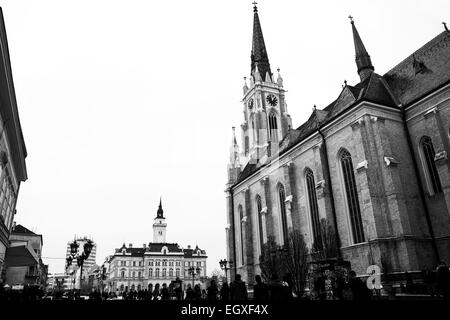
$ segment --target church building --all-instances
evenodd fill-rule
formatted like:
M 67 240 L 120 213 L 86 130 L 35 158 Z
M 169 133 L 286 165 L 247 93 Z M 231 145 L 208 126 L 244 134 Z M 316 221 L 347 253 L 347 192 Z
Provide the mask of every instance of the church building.
M 361 81 L 356 84 L 345 84 L 335 100 L 322 108 L 315 107 L 308 120 L 294 129 L 286 104 L 286 89 L 281 75 L 272 72 L 260 22 L 258 10 L 255 5 L 251 58 L 251 74 L 244 82 L 242 99 L 244 118 L 241 127 L 241 149 L 233 129 L 226 193 L 227 201 L 227 259 L 233 261 L 232 274 L 239 273 L 247 283 L 253 283 L 255 274 L 260 274 L 259 261 L 262 246 L 271 235 L 279 245 L 283 245 L 292 229 L 300 231 L 309 249 L 321 238 L 320 220 L 326 219 L 335 231 L 339 256 L 351 263 L 351 268 L 359 275 L 366 275 L 367 267 L 373 264 L 390 266 L 388 273 L 420 271 L 424 266 L 435 267 L 439 260 L 450 261 L 450 163 L 447 156 L 450 151 L 450 33 L 447 28 L 384 74 L 378 74 L 353 20 L 350 25 L 354 41 L 357 71 Z
M 127 248 L 124 242 L 121 248 L 115 249 L 115 254 L 108 258 L 108 265 L 106 285 L 106 291 L 122 293 L 122 292 L 137 291 L 153 288 L 159 283 L 161 289 L 164 282 L 168 287 L 171 282 L 178 278 L 186 284 L 191 284 L 193 279 L 192 273 L 189 268 L 194 271 L 194 283 L 202 286 L 207 275 L 206 264 L 207 256 L 206 251 L 201 249 L 197 245 L 194 249 L 189 246 L 185 248 L 180 247 L 177 243 L 170 243 L 166 242 L 166 234 L 167 224 L 165 219 L 161 201 L 153 224 L 153 241 L 140 247 L 134 247 L 130 243 Z

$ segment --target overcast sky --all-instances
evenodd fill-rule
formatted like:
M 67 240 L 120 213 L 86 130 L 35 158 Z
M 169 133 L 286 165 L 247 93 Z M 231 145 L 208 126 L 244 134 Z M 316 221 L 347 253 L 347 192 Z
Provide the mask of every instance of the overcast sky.
M 97 260 L 98 265 L 124 242 L 139 246 L 152 240 L 152 225 L 161 195 L 168 225 L 167 240 L 184 246 L 197 244 L 208 253 L 208 273 L 219 267 L 218 261 L 225 257 L 226 200 L 224 194 L 232 126 L 239 127 L 243 120 L 241 101 L 243 77 L 249 75 L 253 13 L 251 0 L 201 0 L 143 1 L 87 0 L 67 1 L 5 0 L 0 3 L 3 8 L 18 106 L 28 154 L 27 163 L 29 179 L 21 185 L 15 221 L 43 235 L 43 262 L 50 264 L 50 272 L 63 272 L 66 244 L 75 236 L 91 236 L 98 245 Z M 315 103 L 321 109 L 337 98 L 345 79 L 350 85 L 358 82 L 354 54 L 353 40 L 348 15 L 352 15 L 377 72 L 383 74 L 443 30 L 442 20 L 450 23 L 450 1 L 322 1 L 260 0 L 258 7 L 272 72 L 280 66 L 287 94 L 288 109 L 295 128 L 308 118 Z

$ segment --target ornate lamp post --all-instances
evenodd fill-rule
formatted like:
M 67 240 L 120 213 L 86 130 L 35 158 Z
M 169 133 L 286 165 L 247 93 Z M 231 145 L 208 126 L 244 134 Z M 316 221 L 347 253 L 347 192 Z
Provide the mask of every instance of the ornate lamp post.
M 196 275 L 200 275 L 201 269 L 202 268 L 198 267 L 194 268 L 193 266 L 188 269 L 189 274 L 192 275 L 192 288 L 194 288 L 194 280 Z
M 78 248 L 79 246 L 76 240 L 74 240 L 74 242 L 70 244 L 70 256 L 66 259 L 67 261 L 67 266 L 69 267 L 76 258 L 77 264 L 77 265 L 80 269 L 80 294 L 81 292 L 82 282 L 82 278 L 83 266 L 84 262 L 89 256 L 93 247 L 93 243 L 89 238 L 83 246 L 83 251 L 80 255 L 78 252 Z M 75 275 L 74 277 L 74 285 L 75 283 Z
M 222 270 L 226 271 L 225 272 L 226 283 L 228 283 L 227 275 L 227 271 L 231 268 L 232 261 L 229 262 L 225 259 L 219 261 L 219 264 Z

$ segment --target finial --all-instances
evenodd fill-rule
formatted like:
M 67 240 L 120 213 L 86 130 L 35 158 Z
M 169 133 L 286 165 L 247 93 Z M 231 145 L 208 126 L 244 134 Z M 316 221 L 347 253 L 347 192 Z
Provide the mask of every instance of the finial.
M 347 86 L 347 80 L 344 80 L 344 85 Z
M 258 12 L 257 6 L 257 2 L 255 0 L 252 4 L 255 6 L 253 8 L 255 13 Z
M 446 22 L 442 22 L 442 24 L 443 24 L 446 31 L 450 31 L 449 30 L 447 26 Z
M 278 72 L 280 72 L 280 68 L 278 66 L 277 71 Z
M 317 109 L 315 104 L 314 103 L 313 110 L 314 111 L 318 110 Z
M 245 75 L 243 78 L 245 82 L 247 78 L 247 77 Z
M 232 127 L 233 133 L 235 131 L 235 127 L 234 126 Z
M 353 18 L 350 14 L 348 17 L 353 25 L 353 22 L 354 24 Z

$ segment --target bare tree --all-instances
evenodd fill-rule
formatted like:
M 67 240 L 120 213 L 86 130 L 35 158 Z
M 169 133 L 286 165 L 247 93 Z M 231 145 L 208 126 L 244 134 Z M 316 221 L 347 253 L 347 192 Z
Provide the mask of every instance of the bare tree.
M 323 218 L 320 221 L 319 229 L 320 234 L 318 236 L 315 240 L 313 244 L 312 256 L 313 260 L 323 260 L 330 259 L 338 257 L 338 250 L 336 240 L 336 234 L 332 226 L 327 219 Z
M 279 247 L 276 242 L 274 236 L 269 236 L 267 241 L 262 247 L 261 254 L 259 259 L 262 278 L 266 281 L 270 280 L 274 274 L 279 274 L 284 271 L 283 266 L 281 254 L 279 250 L 278 251 Z
M 289 274 L 292 281 L 291 285 L 292 285 L 295 293 L 298 294 L 303 292 L 306 280 L 307 272 L 307 267 L 308 249 L 306 243 L 302 234 L 297 230 L 293 230 L 295 231 L 290 232 L 287 241 L 283 248 L 284 259 L 283 259 L 285 271 Z

